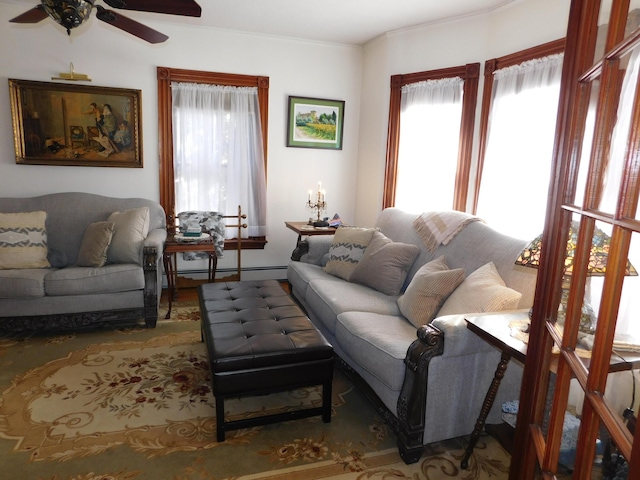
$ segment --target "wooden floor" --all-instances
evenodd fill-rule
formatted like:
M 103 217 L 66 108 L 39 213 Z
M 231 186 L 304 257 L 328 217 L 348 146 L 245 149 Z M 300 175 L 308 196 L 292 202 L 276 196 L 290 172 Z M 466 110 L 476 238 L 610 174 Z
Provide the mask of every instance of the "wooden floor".
M 179 285 L 179 297 L 181 301 L 187 301 L 198 300 L 197 291 L 197 286 L 188 286 L 184 287 Z M 280 281 L 281 286 L 287 293 L 291 293 L 290 290 L 290 286 L 287 281 Z M 166 288 L 162 290 L 162 294 L 161 301 L 167 301 L 168 290 Z

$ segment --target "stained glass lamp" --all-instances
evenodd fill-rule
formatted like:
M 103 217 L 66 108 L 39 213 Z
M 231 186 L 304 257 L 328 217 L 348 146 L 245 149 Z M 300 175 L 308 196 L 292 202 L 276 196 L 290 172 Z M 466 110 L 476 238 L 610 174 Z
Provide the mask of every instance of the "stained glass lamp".
M 606 268 L 611 238 L 600 229 L 596 227 L 594 231 L 587 270 L 587 276 L 605 276 Z M 561 310 L 558 314 L 558 322 L 563 322 L 568 296 L 568 291 L 570 283 L 570 277 L 573 271 L 575 253 L 576 253 L 579 226 L 578 222 L 572 222 L 569 230 L 565 260 L 561 302 Z M 539 269 L 542 244 L 542 235 L 539 235 L 526 246 L 520 254 L 515 264 Z M 586 298 L 583 304 L 580 325 L 580 330 L 585 333 L 593 333 L 596 325 L 596 315 Z M 628 260 L 624 271 L 626 276 L 637 276 L 638 272 Z

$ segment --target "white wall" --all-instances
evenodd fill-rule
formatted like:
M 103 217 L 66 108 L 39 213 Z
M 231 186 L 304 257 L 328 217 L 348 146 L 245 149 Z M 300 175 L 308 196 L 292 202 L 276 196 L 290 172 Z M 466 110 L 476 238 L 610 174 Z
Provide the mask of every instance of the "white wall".
M 156 66 L 270 76 L 268 175 L 268 211 L 269 243 L 264 251 L 250 251 L 243 254 L 243 267 L 257 269 L 286 266 L 296 237 L 284 227 L 284 220 L 304 220 L 310 215 L 304 205 L 307 191 L 321 180 L 327 191 L 328 214 L 339 213 L 347 222 L 363 225 L 373 224 L 381 208 L 386 146 L 390 75 L 401 74 L 478 62 L 564 37 L 570 0 L 523 0 L 492 13 L 390 33 L 371 42 L 363 48 L 247 34 L 206 28 L 196 25 L 178 27 L 162 16 L 146 15 L 144 23 L 169 35 L 170 39 L 162 45 L 151 45 L 92 18 L 88 24 L 72 31 L 70 38 L 55 22 L 47 20 L 35 25 L 12 25 L 7 21 L 29 8 L 25 3 L 0 2 L 0 84 L 10 78 L 45 81 L 69 68 L 69 62 L 73 62 L 76 70 L 92 77 L 92 85 L 140 89 L 142 93 L 143 143 L 144 168 L 138 169 L 15 165 L 8 87 L 0 88 L 0 196 L 28 196 L 61 191 L 85 191 L 120 197 L 138 196 L 159 199 Z M 340 151 L 291 148 L 285 147 L 287 95 L 298 95 L 345 100 L 344 148 Z M 284 278 L 284 270 L 249 272 L 244 278 Z M 221 269 L 233 267 L 233 254 L 220 263 Z M 204 264 L 192 265 L 187 268 L 203 268 Z
M 48 19 L 34 25 L 14 25 L 7 21 L 31 7 L 27 3 L 0 3 L 0 150 L 0 197 L 29 196 L 62 191 L 82 191 L 118 197 L 144 197 L 159 200 L 156 66 L 231 73 L 270 76 L 268 159 L 268 246 L 262 251 L 243 252 L 243 268 L 286 267 L 295 242 L 295 234 L 284 227 L 284 220 L 305 220 L 310 216 L 305 207 L 307 191 L 321 181 L 326 189 L 329 214 L 339 212 L 346 221 L 353 222 L 355 214 L 355 184 L 358 150 L 362 49 L 358 47 L 308 42 L 284 38 L 257 36 L 193 26 L 176 26 L 165 20 L 153 19 L 144 23 L 168 35 L 170 40 L 160 45 L 151 45 L 93 18 L 85 25 L 73 30 L 70 38 L 60 26 Z M 7 79 L 48 81 L 59 73 L 68 71 L 70 61 L 78 72 L 89 74 L 93 80 L 89 85 L 141 89 L 142 94 L 143 169 L 16 165 Z M 285 147 L 288 94 L 346 101 L 343 151 L 291 148 Z M 285 278 L 283 269 L 264 272 L 248 272 L 243 278 Z M 218 265 L 223 269 L 233 267 L 231 254 Z M 203 268 L 204 264 L 189 262 L 189 268 Z
M 390 76 L 455 66 L 478 62 L 482 64 L 481 77 L 486 60 L 511 53 L 564 37 L 568 20 L 570 0 L 523 0 L 486 14 L 390 33 L 371 42 L 365 46 L 362 88 L 362 112 L 360 126 L 356 211 L 356 223 L 364 225 L 372 225 L 381 209 L 383 188 L 389 101 Z M 480 111 L 478 107 L 476 119 L 476 135 L 478 127 Z M 482 81 L 479 90 L 478 105 L 481 97 Z

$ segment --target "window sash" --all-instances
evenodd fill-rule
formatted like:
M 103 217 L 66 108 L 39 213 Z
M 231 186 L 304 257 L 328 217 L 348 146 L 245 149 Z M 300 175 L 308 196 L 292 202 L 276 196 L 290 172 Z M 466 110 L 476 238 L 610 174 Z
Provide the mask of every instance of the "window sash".
M 383 208 L 396 206 L 397 185 L 399 171 L 398 164 L 400 149 L 401 127 L 401 115 L 402 87 L 422 81 L 436 80 L 459 77 L 463 80 L 462 110 L 457 144 L 458 149 L 455 165 L 455 180 L 451 202 L 454 209 L 464 211 L 466 207 L 469 178 L 471 167 L 471 160 L 479 71 L 480 65 L 476 63 L 463 66 L 402 75 L 395 75 L 391 77 L 391 88 L 389 118 L 389 126 L 383 199 Z M 425 190 L 423 181 L 421 190 Z

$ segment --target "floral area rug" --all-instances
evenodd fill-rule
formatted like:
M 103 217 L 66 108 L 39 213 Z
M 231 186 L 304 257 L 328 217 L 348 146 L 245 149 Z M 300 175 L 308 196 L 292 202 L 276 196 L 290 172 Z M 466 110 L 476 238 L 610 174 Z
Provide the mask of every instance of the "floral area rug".
M 217 443 L 214 401 L 204 344 L 200 340 L 198 318 L 190 318 L 192 306 L 176 304 L 170 321 L 161 320 L 155 329 L 140 327 L 24 338 L 0 337 L 0 478 L 6 480 L 114 480 L 171 479 L 175 480 L 288 479 L 448 479 L 455 478 L 472 480 L 507 479 L 509 456 L 494 439 L 484 436 L 478 444 L 467 471 L 458 468 L 466 445 L 464 438 L 431 445 L 418 463 L 407 467 L 397 454 L 396 440 L 363 395 L 340 371 L 335 371 L 331 423 L 327 424 L 317 417 L 228 432 L 226 442 Z M 229 420 L 321 405 L 321 386 L 278 394 L 229 400 L 225 404 Z

